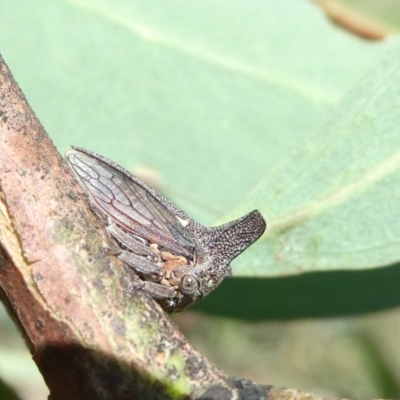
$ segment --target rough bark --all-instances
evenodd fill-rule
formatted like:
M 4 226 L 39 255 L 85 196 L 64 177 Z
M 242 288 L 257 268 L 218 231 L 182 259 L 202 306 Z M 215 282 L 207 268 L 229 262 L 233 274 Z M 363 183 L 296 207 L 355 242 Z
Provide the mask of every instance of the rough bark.
M 142 290 L 131 290 L 138 278 L 114 256 L 105 255 L 103 249 L 110 245 L 101 223 L 89 207 L 84 194 L 34 114 L 3 61 L 0 57 L 0 284 L 3 300 L 22 332 L 35 361 L 50 390 L 50 400 L 117 399 L 264 399 L 309 397 L 315 399 L 319 397 L 296 391 L 255 384 L 247 380 L 229 378 L 194 349 L 190 345 L 156 303 Z

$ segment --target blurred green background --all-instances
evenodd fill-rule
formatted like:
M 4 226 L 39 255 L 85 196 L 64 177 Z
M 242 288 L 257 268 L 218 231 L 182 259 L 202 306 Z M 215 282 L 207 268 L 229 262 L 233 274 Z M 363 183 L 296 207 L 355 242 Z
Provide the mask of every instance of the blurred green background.
M 2 0 L 0 18 L 0 51 L 49 135 L 63 154 L 72 144 L 93 150 L 113 160 L 148 181 L 205 226 L 226 222 L 258 208 L 269 222 L 266 235 L 233 263 L 233 276 L 196 308 L 173 317 L 191 342 L 227 373 L 264 383 L 311 391 L 324 395 L 364 398 L 400 396 L 400 352 L 397 343 L 399 328 L 400 282 L 400 205 L 400 40 L 396 33 L 400 24 L 400 3 L 396 1 L 273 1 L 175 0 L 167 2 L 129 0 L 35 0 Z M 0 315 L 0 377 L 26 400 L 44 399 L 46 390 L 33 362 L 4 311 Z M 0 399 L 15 398 L 13 394 L 1 393 Z

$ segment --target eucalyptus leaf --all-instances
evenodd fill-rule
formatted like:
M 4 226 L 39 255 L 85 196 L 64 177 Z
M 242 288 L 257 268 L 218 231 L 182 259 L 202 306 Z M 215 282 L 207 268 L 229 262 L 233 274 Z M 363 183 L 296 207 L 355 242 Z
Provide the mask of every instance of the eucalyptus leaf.
M 199 305 L 198 309 L 209 313 L 253 320 L 352 315 L 398 306 L 400 302 L 398 284 L 400 277 L 400 230 L 398 221 L 400 216 L 400 136 L 398 131 L 400 117 L 400 44 L 396 44 L 392 52 L 352 90 L 329 119 L 274 170 L 238 208 L 224 218 L 228 220 L 250 206 L 260 209 L 269 220 L 269 230 L 248 252 L 249 260 L 239 259 L 233 271 L 238 279 L 227 280 L 220 289 Z M 263 277 L 276 276 L 274 280 Z
M 316 6 L 307 1 L 207 0 L 172 0 L 163 6 L 159 1 L 61 0 L 14 1 L 4 0 L 0 21 L 0 50 L 33 108 L 62 152 L 74 145 L 96 151 L 132 171 L 150 171 L 156 186 L 194 218 L 204 224 L 224 222 L 259 207 L 269 224 L 266 235 L 254 248 L 240 256 L 234 266 L 234 276 L 256 279 L 310 272 L 371 268 L 399 260 L 396 221 L 398 99 L 397 70 L 399 49 L 396 40 L 378 43 L 364 41 L 334 26 Z M 257 289 L 236 297 L 242 306 L 251 307 L 254 293 L 262 293 L 256 318 L 277 315 L 287 292 L 277 292 L 276 302 L 268 303 L 269 285 L 279 280 L 259 279 Z M 392 56 L 341 102 L 342 96 L 390 48 L 394 48 Z M 320 312 L 324 303 L 316 293 L 313 298 L 308 285 L 302 287 L 291 283 L 291 301 L 302 298 L 320 303 Z M 209 298 L 229 306 L 224 287 L 237 287 L 234 278 Z M 303 302 L 302 315 L 315 312 Z M 292 316 L 295 308 L 282 313 Z
M 235 206 L 296 143 L 315 128 L 351 85 L 382 53 L 387 45 L 362 41 L 330 24 L 319 8 L 306 1 L 279 1 L 173 0 L 162 6 L 159 1 L 61 0 L 14 1 L 6 0 L 0 18 L 0 50 L 46 129 L 63 153 L 73 144 L 95 151 L 134 171 L 144 165 L 158 176 L 160 188 L 194 218 L 205 224 L 209 224 Z
M 400 65 L 400 44 L 387 57 L 350 92 L 329 119 L 323 124 L 273 171 L 259 185 L 232 214 L 225 217 L 228 221 L 234 214 L 240 214 L 249 207 L 259 209 L 270 223 L 267 233 L 249 252 L 249 257 L 253 260 L 250 265 L 243 260 L 236 264 L 235 274 L 244 276 L 278 275 L 325 270 L 372 268 L 392 264 L 400 260 L 400 152 Z

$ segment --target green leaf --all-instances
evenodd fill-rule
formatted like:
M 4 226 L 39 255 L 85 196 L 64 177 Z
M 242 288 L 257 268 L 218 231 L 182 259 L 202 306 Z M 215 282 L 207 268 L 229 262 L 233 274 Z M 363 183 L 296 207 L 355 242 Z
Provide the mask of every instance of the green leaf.
M 269 223 L 267 234 L 253 249 L 244 253 L 234 264 L 234 276 L 273 277 L 304 272 L 373 267 L 398 260 L 395 220 L 396 178 L 396 72 L 383 65 L 334 112 L 344 93 L 396 42 L 372 43 L 363 41 L 331 25 L 318 8 L 307 2 L 197 0 L 193 1 L 171 0 L 164 6 L 157 1 L 121 0 L 57 1 L 39 0 L 35 2 L 5 0 L 4 13 L 0 13 L 0 50 L 43 124 L 63 152 L 72 144 L 104 154 L 131 171 L 145 165 L 157 174 L 160 189 L 202 224 L 238 217 L 254 208 L 260 208 Z M 265 290 L 258 317 L 274 314 L 281 304 L 270 305 Z M 303 292 L 293 285 L 292 299 L 302 298 Z M 259 281 L 261 293 L 273 281 Z M 242 303 L 247 305 L 252 296 L 244 293 Z M 390 62 L 395 70 L 397 61 L 395 52 Z M 221 303 L 227 303 L 221 287 Z M 334 115 L 322 126 L 328 115 Z
M 400 136 L 398 130 L 400 123 L 400 45 L 396 46 L 387 58 L 353 90 L 349 94 L 339 106 L 330 119 L 283 161 L 233 213 L 226 216 L 225 221 L 251 207 L 259 209 L 269 221 L 268 233 L 248 252 L 253 261 L 250 266 L 243 260 L 236 265 L 235 274 L 245 276 L 270 276 L 322 270 L 374 268 L 391 264 L 400 260 L 400 226 L 397 222 L 400 216 Z
M 382 52 L 386 46 L 360 41 L 330 25 L 318 8 L 306 2 L 289 3 L 272 1 L 170 1 L 163 8 L 158 1 L 53 1 L 39 0 L 34 3 L 27 0 L 17 3 L 6 0 L 5 13 L 0 14 L 0 37 L 1 51 L 42 122 L 63 152 L 72 144 L 91 149 L 112 159 L 130 170 L 142 164 L 158 172 L 164 191 L 200 222 L 208 224 L 236 205 L 300 138 L 312 131 L 352 83 Z
M 400 136 L 397 129 L 400 124 L 400 46 L 398 43 L 391 53 L 345 98 L 331 118 L 273 171 L 232 215 L 224 217 L 227 221 L 250 205 L 270 216 L 268 233 L 248 251 L 251 262 L 240 258 L 235 267 L 236 276 L 253 276 L 259 279 L 235 279 L 227 280 L 218 291 L 197 307 L 209 313 L 254 320 L 265 318 L 283 319 L 282 318 L 353 315 L 395 306 L 400 303 L 398 284 L 400 277 L 400 264 L 395 264 L 400 258 L 400 228 L 398 223 L 400 215 Z M 260 279 L 262 275 L 281 276 L 279 279 Z M 282 276 L 307 272 L 304 276 Z M 371 269 L 393 264 L 391 268 Z

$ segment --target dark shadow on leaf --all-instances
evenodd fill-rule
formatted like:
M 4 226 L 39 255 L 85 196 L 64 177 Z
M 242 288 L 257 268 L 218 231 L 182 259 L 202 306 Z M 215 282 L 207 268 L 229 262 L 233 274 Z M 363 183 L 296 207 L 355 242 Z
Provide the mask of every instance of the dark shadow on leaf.
M 391 266 L 368 270 L 356 271 L 338 271 L 309 273 L 301 275 L 279 278 L 262 279 L 258 278 L 234 278 L 226 279 L 221 286 L 194 308 L 199 311 L 210 314 L 255 321 L 267 319 L 280 320 L 300 318 L 350 316 L 392 308 L 400 305 L 400 263 Z
M 20 398 L 13 389 L 9 386 L 1 379 L 0 380 L 0 399 L 3 400 L 20 400 Z

